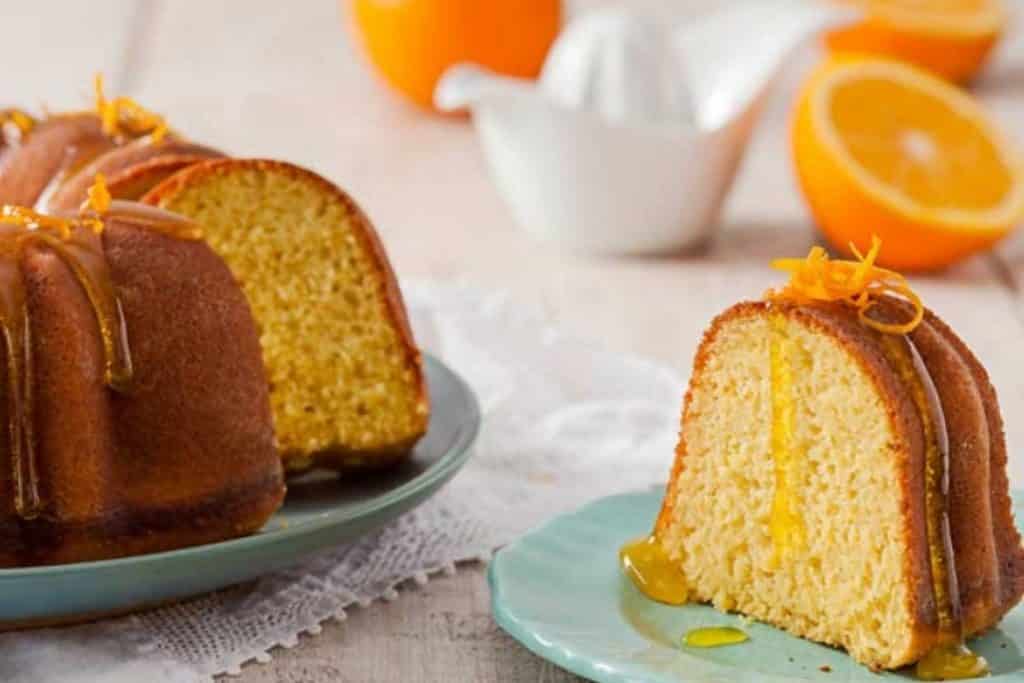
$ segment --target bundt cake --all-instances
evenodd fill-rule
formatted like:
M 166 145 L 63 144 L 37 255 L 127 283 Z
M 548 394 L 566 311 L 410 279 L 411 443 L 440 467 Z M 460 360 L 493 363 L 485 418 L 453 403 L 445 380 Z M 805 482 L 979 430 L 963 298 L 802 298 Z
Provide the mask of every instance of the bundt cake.
M 289 470 L 301 470 L 314 465 L 337 468 L 376 466 L 400 460 L 426 431 L 429 408 L 420 354 L 413 341 L 400 292 L 375 229 L 349 196 L 326 180 L 306 170 L 282 162 L 222 159 L 219 151 L 188 141 L 169 129 L 164 119 L 124 97 L 108 99 L 97 77 L 95 110 L 36 118 L 17 110 L 0 111 L 0 203 L 18 204 L 61 215 L 76 213 L 97 173 L 105 175 L 114 199 L 140 200 L 188 215 L 202 225 L 206 241 L 224 258 L 244 288 L 260 330 L 279 448 Z
M 782 260 L 775 265 L 791 272 L 791 282 L 761 301 L 736 304 L 713 321 L 697 353 L 683 411 L 682 432 L 667 492 L 651 538 L 623 549 L 623 567 L 649 596 L 667 603 L 708 602 L 722 610 L 741 613 L 812 640 L 845 648 L 855 659 L 874 669 L 892 669 L 918 662 L 918 676 L 932 680 L 980 675 L 985 663 L 963 647 L 963 640 L 994 626 L 1024 593 L 1024 554 L 1011 512 L 1002 421 L 994 389 L 980 362 L 954 332 L 923 305 L 898 274 L 874 267 L 878 241 L 858 262 L 833 261 L 817 246 L 805 260 Z
M 311 172 L 283 162 L 227 159 L 202 162 L 171 177 L 142 197 L 144 201 L 191 217 L 204 226 L 205 237 L 240 279 L 260 326 L 278 440 L 287 469 L 304 469 L 312 464 L 338 468 L 382 465 L 403 457 L 426 431 L 429 412 L 420 355 L 414 343 L 399 290 L 384 250 L 371 224 L 352 199 L 328 181 Z
M 227 266 L 202 239 L 194 221 L 142 204 L 110 201 L 100 182 L 79 217 L 57 218 L 9 205 L 0 208 L 0 381 L 4 394 L 0 412 L 0 567 L 77 562 L 152 552 L 223 540 L 258 530 L 282 502 L 285 490 L 277 451 L 257 331 L 247 301 Z M 11 191 L 4 175 L 0 192 Z

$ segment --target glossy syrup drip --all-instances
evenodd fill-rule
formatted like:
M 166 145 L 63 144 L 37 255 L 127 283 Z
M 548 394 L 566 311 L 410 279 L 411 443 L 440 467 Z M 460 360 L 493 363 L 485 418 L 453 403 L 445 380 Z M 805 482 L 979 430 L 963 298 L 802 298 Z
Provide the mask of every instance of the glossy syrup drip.
M 25 249 L 30 247 L 50 250 L 66 264 L 85 293 L 96 316 L 105 358 L 105 383 L 112 389 L 123 392 L 129 389 L 133 371 L 125 319 L 103 248 L 102 239 L 105 217 L 121 217 L 140 227 L 187 239 L 197 239 L 198 231 L 193 223 L 174 214 L 146 207 L 134 208 L 125 203 L 110 202 L 101 178 L 90 192 L 89 204 L 79 219 L 65 219 L 43 215 L 22 207 L 0 207 L 0 325 L 7 356 L 7 390 L 8 426 L 16 513 L 23 519 L 33 519 L 43 512 L 33 430 L 33 382 L 31 328 L 21 264 Z
M 795 443 L 794 432 L 795 408 L 793 399 L 792 370 L 789 359 L 792 344 L 786 335 L 786 318 L 781 314 L 773 313 L 771 317 L 770 358 L 771 400 L 772 419 L 771 430 L 771 453 L 774 466 L 775 485 L 769 525 L 773 545 L 772 568 L 776 567 L 786 554 L 804 546 L 806 541 L 806 534 L 803 521 L 797 508 L 797 486 L 796 477 L 799 464 L 799 454 Z
M 925 475 L 925 498 L 929 560 L 938 616 L 939 644 L 917 663 L 914 674 L 921 680 L 955 680 L 981 677 L 989 672 L 987 661 L 974 653 L 964 644 L 956 572 L 952 565 L 954 560 L 947 505 L 948 487 L 949 446 L 944 415 L 935 387 L 920 355 L 910 338 L 900 335 L 882 335 L 882 342 L 887 356 L 910 390 L 912 399 L 921 418 L 926 448 Z
M 23 519 L 34 519 L 41 512 L 37 465 L 34 448 L 31 387 L 31 345 L 25 289 L 18 260 L 17 238 L 12 235 L 16 229 L 0 223 L 0 323 L 7 360 L 6 404 L 8 415 L 8 429 L 15 511 Z
M 904 336 L 882 335 L 881 339 L 887 356 L 907 387 L 921 420 L 925 445 L 925 500 L 930 567 L 939 621 L 940 639 L 947 643 L 958 642 L 960 638 L 959 604 L 955 572 L 951 565 L 953 557 L 946 498 L 948 490 L 948 439 L 945 427 L 945 420 L 929 374 L 910 339 Z
M 915 676 L 920 680 L 930 681 L 957 680 L 983 677 L 989 673 L 989 667 L 985 658 L 976 654 L 962 644 L 957 644 L 937 648 L 928 653 L 925 657 L 918 662 L 915 668 Z
M 203 234 L 198 224 L 185 216 L 155 207 L 136 202 L 120 200 L 112 200 L 104 214 L 107 218 L 122 219 L 129 221 L 134 225 L 141 225 L 152 231 L 167 235 L 181 240 L 197 240 L 202 239 Z
M 643 594 L 655 601 L 671 605 L 681 605 L 687 603 L 689 591 L 686 580 L 679 563 L 671 560 L 655 537 L 651 535 L 628 543 L 621 548 L 619 554 L 620 564 L 624 573 Z
M 30 245 L 44 245 L 58 255 L 73 273 L 85 292 L 95 313 L 105 353 L 105 382 L 116 390 L 125 390 L 131 378 L 132 368 L 123 313 L 110 274 L 101 242 L 102 222 L 98 217 L 86 217 L 76 220 L 71 220 L 42 215 L 19 207 L 4 207 L 0 215 L 0 219 L 24 229 L 10 238 L 14 240 L 13 258 L 18 259 L 23 249 Z
M 734 627 L 706 627 L 689 630 L 683 638 L 683 645 L 687 647 L 702 648 L 710 648 L 734 645 L 749 641 L 749 636 L 743 631 Z
M 97 319 L 105 355 L 105 381 L 113 390 L 127 391 L 132 375 L 132 364 L 122 306 L 117 296 L 99 236 L 87 228 L 80 228 L 74 230 L 70 238 L 63 240 L 44 232 L 29 233 L 23 238 L 26 243 L 39 243 L 47 246 L 62 259 L 73 273 L 88 297 Z

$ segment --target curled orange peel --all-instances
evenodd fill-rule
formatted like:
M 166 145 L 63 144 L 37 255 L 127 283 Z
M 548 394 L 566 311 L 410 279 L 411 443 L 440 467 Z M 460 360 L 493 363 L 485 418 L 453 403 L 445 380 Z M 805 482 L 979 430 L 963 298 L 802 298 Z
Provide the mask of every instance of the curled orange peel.
M 858 260 L 832 260 L 821 246 L 813 246 L 805 259 L 794 258 L 778 259 L 771 261 L 772 268 L 790 273 L 790 281 L 780 289 L 769 289 L 764 297 L 770 301 L 792 301 L 796 303 L 808 303 L 816 301 L 842 301 L 856 307 L 860 321 L 867 326 L 884 333 L 905 334 L 912 332 L 924 318 L 924 307 L 920 298 L 910 287 L 903 275 L 874 265 L 881 248 L 881 240 L 875 235 L 868 253 L 864 256 L 851 242 L 850 247 Z M 901 323 L 885 323 L 871 317 L 867 314 L 883 295 L 895 295 L 907 301 L 913 306 L 914 314 L 909 321 Z
M 112 198 L 106 183 L 105 174 L 97 173 L 93 183 L 87 191 L 87 197 L 79 209 L 79 223 L 88 227 L 97 235 L 102 233 L 104 229 L 103 216 L 110 210 Z
M 89 188 L 87 195 L 87 199 L 82 209 L 101 214 L 106 213 L 110 208 L 112 198 L 106 183 L 105 175 L 101 173 L 97 173 L 95 177 L 93 185 Z
M 16 129 L 21 136 L 27 135 L 36 124 L 35 118 L 23 111 L 14 109 L 0 111 L 0 127 L 11 125 Z
M 102 233 L 104 226 L 102 215 L 110 210 L 111 198 L 103 174 L 97 174 L 95 182 L 89 190 L 87 199 L 82 205 L 78 219 L 47 215 L 25 207 L 10 205 L 0 205 L 0 224 L 13 225 L 24 229 L 28 232 L 45 232 L 66 241 L 70 239 L 75 228 L 80 227 L 90 228 L 96 235 Z
M 112 137 L 127 135 L 134 136 L 150 135 L 153 142 L 160 142 L 169 132 L 168 125 L 163 117 L 145 108 L 130 98 L 121 96 L 113 99 L 107 99 L 104 92 L 103 75 L 98 73 L 94 76 L 94 86 L 96 111 L 101 120 L 103 132 Z

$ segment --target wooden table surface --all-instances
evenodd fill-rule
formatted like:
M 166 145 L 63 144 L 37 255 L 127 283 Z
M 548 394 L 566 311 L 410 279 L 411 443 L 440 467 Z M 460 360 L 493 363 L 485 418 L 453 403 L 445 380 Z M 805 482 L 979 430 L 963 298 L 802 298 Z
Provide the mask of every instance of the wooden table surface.
M 89 103 L 93 72 L 107 73 L 109 93 L 129 94 L 166 115 L 176 129 L 238 155 L 285 158 L 314 168 L 350 190 L 375 221 L 401 276 L 463 281 L 511 291 L 523 301 L 542 304 L 549 318 L 577 336 L 611 348 L 649 356 L 686 371 L 700 331 L 713 314 L 739 298 L 757 296 L 776 279 L 766 268 L 769 257 L 803 254 L 815 237 L 792 177 L 787 152 L 786 116 L 795 85 L 817 55 L 810 47 L 791 64 L 756 134 L 713 244 L 702 253 L 647 259 L 590 259 L 567 255 L 527 238 L 514 222 L 491 183 L 473 131 L 466 120 L 430 116 L 406 106 L 380 87 L 352 46 L 339 5 L 329 0 L 288 3 L 270 0 L 182 2 L 166 0 L 2 1 L 6 67 L 3 79 L 4 105 L 46 104 L 57 110 Z M 271 664 L 246 666 L 240 681 L 395 681 L 558 681 L 579 680 L 532 656 L 499 631 L 491 620 L 483 568 L 469 565 L 455 575 L 402 591 L 400 600 L 351 611 L 347 622 L 327 624 L 319 637 L 302 639 L 297 649 L 274 651 Z M 926 301 L 960 330 L 991 370 L 1003 402 L 1012 453 L 1024 444 L 1024 376 L 1019 358 L 1024 351 L 1024 239 L 1017 238 L 938 277 L 913 279 Z M 1024 41 L 1012 34 L 977 89 L 1006 129 L 1024 142 Z M 713 0 L 641 1 L 692 14 L 715 4 Z M 1024 459 L 1013 457 L 1010 474 L 1017 486 L 1024 484 Z M 576 0 L 577 9 L 603 0 Z

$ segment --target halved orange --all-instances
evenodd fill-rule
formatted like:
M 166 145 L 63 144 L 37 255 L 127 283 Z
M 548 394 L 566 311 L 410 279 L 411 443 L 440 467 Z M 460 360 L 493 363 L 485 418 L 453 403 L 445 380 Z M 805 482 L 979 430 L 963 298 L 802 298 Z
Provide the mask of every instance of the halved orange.
M 827 35 L 826 43 L 833 50 L 841 52 L 856 52 L 889 57 L 914 64 L 954 82 L 963 82 L 975 76 L 984 65 L 1003 32 L 1006 21 L 1006 11 L 1002 0 L 844 0 L 849 4 L 863 8 L 867 16 L 864 20 L 851 26 L 835 30 Z
M 840 54 L 829 59 L 811 75 L 803 89 L 792 126 L 792 147 L 799 183 L 819 227 L 836 248 L 848 254 L 850 242 L 866 253 L 875 234 L 886 245 L 879 263 L 897 269 L 916 270 L 942 268 L 996 243 L 1024 217 L 1024 168 L 1014 147 L 996 128 L 980 105 L 969 94 L 926 72 L 899 62 Z

